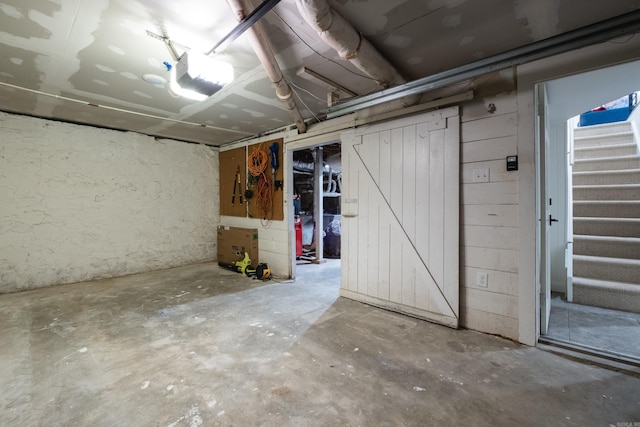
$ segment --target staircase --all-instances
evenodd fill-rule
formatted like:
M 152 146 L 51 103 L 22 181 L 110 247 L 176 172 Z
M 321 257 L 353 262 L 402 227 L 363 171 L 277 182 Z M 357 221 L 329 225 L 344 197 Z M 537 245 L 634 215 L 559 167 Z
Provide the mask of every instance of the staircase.
M 573 252 L 573 294 L 575 303 L 640 313 L 640 158 L 630 122 L 618 122 L 607 124 L 577 128 L 574 133 L 573 206 L 574 247 Z

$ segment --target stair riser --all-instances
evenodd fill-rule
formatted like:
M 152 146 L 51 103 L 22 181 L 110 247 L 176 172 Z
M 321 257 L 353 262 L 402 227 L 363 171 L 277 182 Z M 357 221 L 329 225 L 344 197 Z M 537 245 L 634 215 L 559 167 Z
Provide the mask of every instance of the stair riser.
M 618 133 L 629 132 L 631 128 L 629 122 L 617 122 L 608 124 L 580 127 L 574 129 L 574 135 L 578 137 L 595 135 L 612 134 Z
M 594 279 L 620 282 L 636 284 L 640 285 L 640 269 L 637 264 L 625 264 L 613 262 L 591 261 L 580 260 L 574 258 L 573 263 L 573 275 L 576 276 Z
M 631 143 L 635 142 L 634 141 L 632 133 L 620 133 L 618 134 L 614 134 L 594 136 L 576 137 L 574 139 L 574 148 L 601 147 Z
M 636 218 L 640 217 L 640 203 L 617 203 L 613 201 L 608 203 L 594 203 L 587 201 L 575 201 L 573 207 L 574 217 L 590 217 L 613 218 Z
M 617 172 L 613 171 L 609 173 L 573 174 L 573 185 L 605 185 L 628 184 L 640 184 L 640 170 L 629 172 Z
M 589 160 L 576 160 L 573 167 L 573 171 L 577 172 L 590 171 L 624 170 L 627 169 L 636 169 L 640 168 L 640 159 L 636 157 L 632 158 L 606 159 L 597 161 Z
M 574 159 L 579 160 L 610 157 L 627 156 L 638 154 L 638 150 L 635 144 L 619 146 L 604 147 L 600 147 L 596 149 L 591 148 L 587 149 L 576 149 L 574 152 Z
M 594 188 L 581 188 L 573 187 L 573 199 L 576 200 L 640 200 L 640 187 L 622 187 Z
M 640 222 L 621 222 L 613 220 L 609 221 L 598 221 L 586 219 L 574 219 L 573 224 L 573 230 L 575 235 L 613 236 L 620 237 L 640 237 Z
M 574 238 L 573 247 L 573 253 L 577 255 L 582 255 L 617 258 L 638 259 L 640 260 L 640 241 L 636 240 L 629 242 L 621 242 L 617 240 L 613 241 L 601 240 L 593 240 L 577 238 Z
M 640 293 L 631 291 L 623 292 L 607 289 L 583 286 L 578 284 L 574 284 L 573 289 L 573 302 L 578 304 L 587 305 L 617 310 L 636 312 L 640 312 L 640 304 L 637 302 L 640 298 Z

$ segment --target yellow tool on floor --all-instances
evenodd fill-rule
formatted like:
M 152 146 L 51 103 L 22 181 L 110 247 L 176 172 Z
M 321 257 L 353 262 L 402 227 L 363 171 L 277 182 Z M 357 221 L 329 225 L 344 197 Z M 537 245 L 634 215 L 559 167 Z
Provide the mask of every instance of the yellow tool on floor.
M 240 261 L 235 262 L 235 266 L 236 270 L 244 275 L 248 275 L 248 271 L 249 269 L 249 273 L 254 272 L 256 271 L 254 270 L 250 270 L 251 266 L 251 260 L 248 252 L 244 252 L 244 258 Z
M 266 263 L 261 263 L 254 269 L 251 265 L 251 260 L 248 252 L 244 252 L 244 258 L 240 261 L 235 262 L 234 266 L 236 271 L 246 276 L 252 276 L 260 280 L 267 280 L 271 278 L 271 271 L 269 267 Z

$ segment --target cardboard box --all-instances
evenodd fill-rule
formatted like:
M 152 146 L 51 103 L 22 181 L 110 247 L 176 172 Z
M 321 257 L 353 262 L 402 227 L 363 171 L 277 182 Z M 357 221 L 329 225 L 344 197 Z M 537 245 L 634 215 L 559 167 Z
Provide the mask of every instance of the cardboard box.
M 251 259 L 251 265 L 255 267 L 259 263 L 258 252 L 258 230 L 224 226 L 218 226 L 217 234 L 218 264 L 229 264 L 244 259 L 244 252 L 248 252 Z

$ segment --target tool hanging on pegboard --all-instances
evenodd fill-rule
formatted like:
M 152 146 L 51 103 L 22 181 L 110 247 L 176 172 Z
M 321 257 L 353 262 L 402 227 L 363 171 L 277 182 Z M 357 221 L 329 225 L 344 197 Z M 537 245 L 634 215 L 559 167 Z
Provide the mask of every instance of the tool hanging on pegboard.
M 257 206 L 259 206 L 265 220 L 271 220 L 273 215 L 273 182 L 271 177 L 267 173 L 267 169 L 269 162 L 269 155 L 262 146 L 257 147 L 249 154 L 247 166 L 250 174 L 257 180 L 257 188 L 255 194 Z
M 234 180 L 234 185 L 232 199 L 232 205 L 234 205 L 236 196 L 236 193 L 239 197 L 239 203 L 242 204 L 243 202 L 243 193 L 241 187 L 241 179 L 240 168 L 238 165 Z
M 278 142 L 275 142 L 269 146 L 271 162 L 272 174 L 272 180 L 274 184 L 274 190 L 283 189 L 283 182 L 280 180 L 276 180 L 276 173 L 279 167 L 279 161 L 278 154 L 279 146 Z

